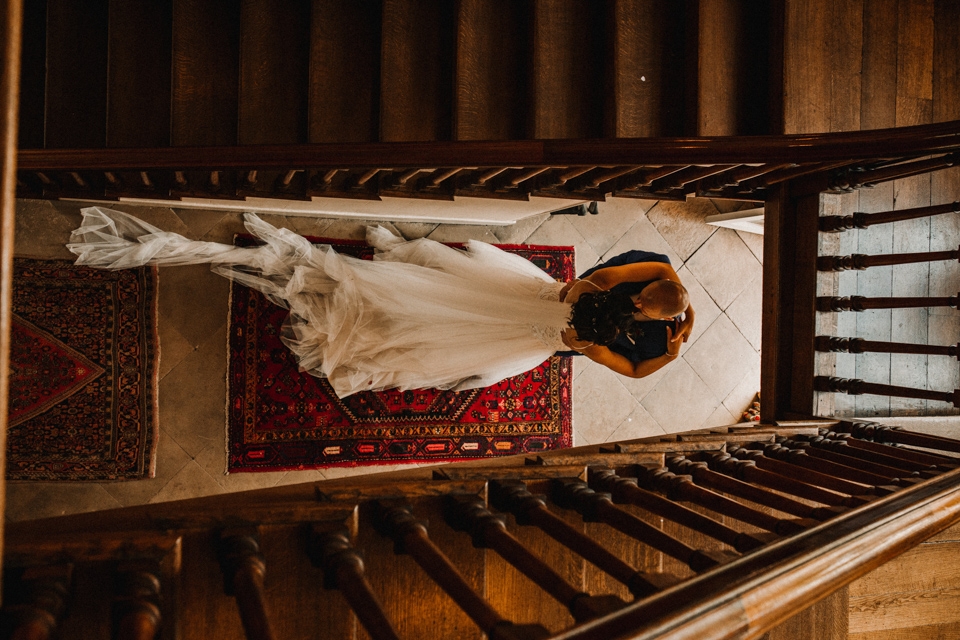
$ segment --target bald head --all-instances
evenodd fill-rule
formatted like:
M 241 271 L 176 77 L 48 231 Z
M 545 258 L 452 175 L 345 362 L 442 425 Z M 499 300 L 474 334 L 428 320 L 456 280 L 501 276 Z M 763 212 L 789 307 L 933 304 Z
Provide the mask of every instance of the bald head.
M 646 316 L 664 319 L 677 316 L 684 312 L 690 304 L 688 291 L 682 285 L 672 280 L 663 279 L 655 281 L 643 289 L 637 301 L 641 310 Z

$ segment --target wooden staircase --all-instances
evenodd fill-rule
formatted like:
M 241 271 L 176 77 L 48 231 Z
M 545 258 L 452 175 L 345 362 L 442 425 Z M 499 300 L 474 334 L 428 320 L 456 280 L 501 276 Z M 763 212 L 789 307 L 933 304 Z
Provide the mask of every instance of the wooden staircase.
M 418 166 L 392 160 L 388 167 L 372 156 L 359 168 L 340 147 L 323 150 L 306 147 L 282 166 L 259 166 L 254 159 L 230 163 L 236 146 L 264 145 L 253 154 L 260 159 L 278 152 L 274 145 L 317 145 L 389 142 L 500 141 L 762 134 L 782 132 L 780 2 L 754 4 L 740 0 L 621 0 L 599 4 L 585 0 L 295 0 L 158 1 L 102 0 L 79 4 L 63 0 L 26 2 L 22 72 L 21 167 L 18 194 L 25 197 L 202 197 L 234 199 L 247 196 L 305 199 L 316 196 L 376 198 L 380 195 L 450 199 L 455 195 L 523 199 L 535 195 L 602 199 L 609 190 L 629 196 L 681 198 L 697 189 L 699 181 L 739 165 L 712 168 L 634 163 L 541 167 L 519 160 L 509 164 L 509 146 L 495 146 L 472 167 L 435 157 Z M 149 150 L 217 146 L 202 162 L 181 153 L 176 167 L 151 162 Z M 51 155 L 28 150 L 62 151 L 139 149 L 145 153 L 77 156 L 58 169 L 49 163 Z M 759 177 L 778 167 L 739 169 L 712 189 Z M 111 158 L 105 171 L 88 171 L 90 158 Z M 317 153 L 340 162 L 318 164 Z
M 300 485 L 12 524 L 7 539 L 3 628 L 17 638 L 228 638 L 577 638 L 758 638 L 847 638 L 848 615 L 845 585 L 960 520 L 960 441 L 869 424 L 820 421 L 776 427 L 737 427 L 547 454 L 538 458 L 513 457 L 494 462 L 415 471 Z M 878 590 L 876 580 L 855 592 L 866 597 Z M 956 629 L 948 615 L 940 630 Z

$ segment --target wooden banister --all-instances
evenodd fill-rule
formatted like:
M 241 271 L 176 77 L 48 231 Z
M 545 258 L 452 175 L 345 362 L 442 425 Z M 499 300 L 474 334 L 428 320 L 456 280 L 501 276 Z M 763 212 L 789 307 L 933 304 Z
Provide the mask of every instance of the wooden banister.
M 15 204 L 18 130 L 19 94 L 23 13 L 22 0 L 5 0 L 0 8 L 0 47 L 2 51 L 0 58 L 0 144 L 0 163 L 0 514 L 5 513 L 5 470 L 9 375 L 10 367 L 10 330 L 11 326 Z M 3 538 L 2 519 L 0 519 L 0 556 L 3 550 Z

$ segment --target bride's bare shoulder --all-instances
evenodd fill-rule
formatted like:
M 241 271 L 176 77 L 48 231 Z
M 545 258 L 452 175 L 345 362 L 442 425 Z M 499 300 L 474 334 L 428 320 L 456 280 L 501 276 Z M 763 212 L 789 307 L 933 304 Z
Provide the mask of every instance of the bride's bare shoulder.
M 601 291 L 600 287 L 588 280 L 576 280 L 563 299 L 564 302 L 573 303 L 584 293 L 590 292 Z

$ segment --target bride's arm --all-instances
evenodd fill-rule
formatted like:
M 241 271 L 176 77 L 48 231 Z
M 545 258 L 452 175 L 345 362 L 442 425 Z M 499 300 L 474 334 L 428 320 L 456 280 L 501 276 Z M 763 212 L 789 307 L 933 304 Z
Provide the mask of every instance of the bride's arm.
M 593 283 L 603 290 L 608 290 L 619 284 L 627 282 L 642 282 L 654 280 L 667 279 L 682 284 L 674 269 L 668 263 L 656 262 L 643 262 L 603 268 L 596 271 L 584 279 Z

